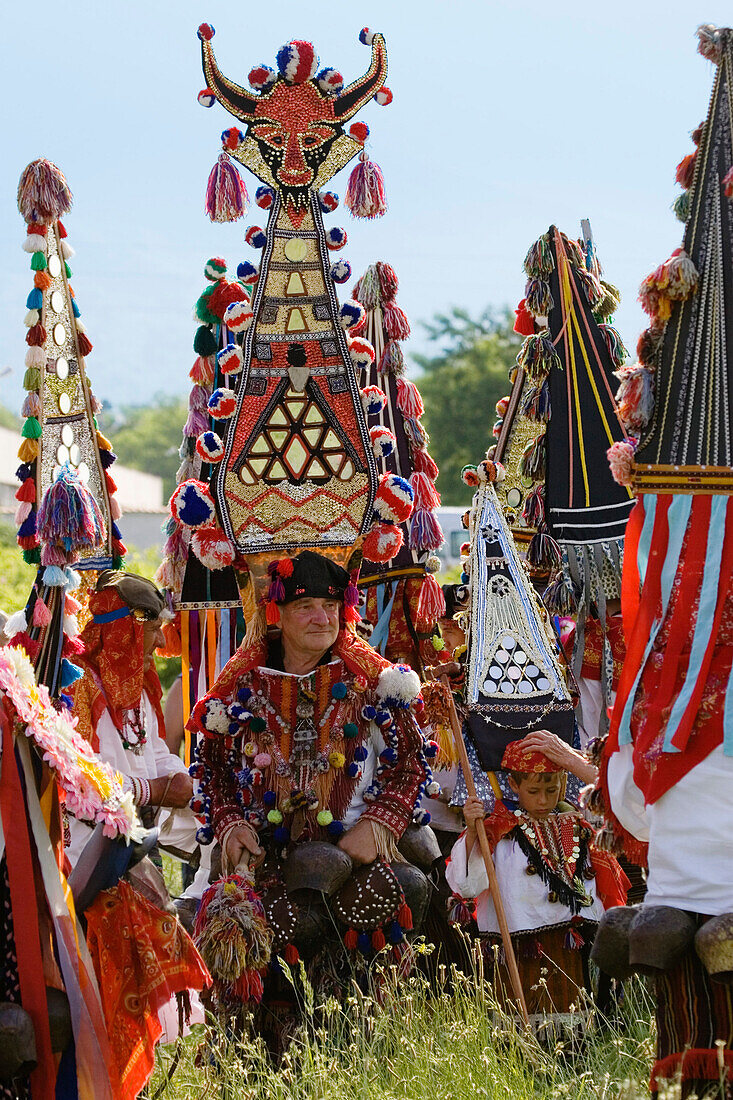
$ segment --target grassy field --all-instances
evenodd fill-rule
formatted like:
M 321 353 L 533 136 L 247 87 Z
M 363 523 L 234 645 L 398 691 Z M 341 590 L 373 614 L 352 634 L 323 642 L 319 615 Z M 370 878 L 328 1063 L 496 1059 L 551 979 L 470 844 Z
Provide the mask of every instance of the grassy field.
M 356 1100 L 452 1100 L 482 1098 L 597 1100 L 634 1100 L 649 1096 L 647 1085 L 654 1047 L 651 999 L 640 980 L 627 983 L 616 1021 L 591 1020 L 579 1052 L 559 1043 L 549 1049 L 519 1035 L 506 1018 L 501 1018 L 480 970 L 471 980 L 459 977 L 453 990 L 434 993 L 419 974 L 386 987 L 378 1000 L 355 991 L 342 1007 L 333 1000 L 319 1006 L 294 973 L 303 997 L 305 1023 L 280 1067 L 274 1067 L 258 1042 L 230 1042 L 216 1027 L 207 1033 L 201 1027 L 180 1045 L 179 1062 L 170 1084 L 165 1076 L 176 1051 L 172 1045 L 161 1050 L 148 1096 L 178 1100 Z M 679 1096 L 679 1089 L 672 1083 L 665 1100 Z

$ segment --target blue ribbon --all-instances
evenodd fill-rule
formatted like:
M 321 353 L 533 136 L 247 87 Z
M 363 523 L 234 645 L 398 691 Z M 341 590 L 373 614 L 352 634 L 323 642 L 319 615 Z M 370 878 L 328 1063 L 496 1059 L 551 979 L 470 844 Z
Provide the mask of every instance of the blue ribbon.
M 395 583 L 391 597 L 385 607 L 386 586 L 387 581 L 376 586 L 377 612 L 378 618 L 369 640 L 369 644 L 384 656 L 389 634 L 389 626 L 394 602 L 398 586 Z
M 132 609 L 128 607 L 124 607 L 107 613 L 93 616 L 93 622 L 100 624 L 108 623 L 128 616 L 132 614 Z

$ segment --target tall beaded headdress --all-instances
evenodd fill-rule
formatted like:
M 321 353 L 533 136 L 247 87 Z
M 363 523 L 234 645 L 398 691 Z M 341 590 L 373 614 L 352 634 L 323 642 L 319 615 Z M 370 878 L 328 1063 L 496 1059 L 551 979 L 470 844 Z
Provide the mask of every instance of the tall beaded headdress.
M 629 524 L 624 572 L 624 628 L 628 647 L 611 723 L 610 746 L 629 743 L 634 702 L 646 689 L 646 674 L 661 678 L 662 688 L 654 694 L 654 704 L 665 719 L 652 745 L 635 745 L 635 778 L 652 802 L 690 768 L 690 757 L 701 759 L 721 733 L 720 723 L 707 721 L 697 728 L 699 705 L 717 645 L 725 603 L 733 580 L 733 189 L 733 29 L 699 27 L 699 52 L 717 66 L 707 119 L 692 135 L 698 148 L 678 165 L 677 180 L 685 190 L 674 205 L 685 226 L 682 247 L 643 281 L 639 296 L 652 321 L 638 343 L 639 362 L 630 368 L 619 392 L 620 407 L 631 429 L 641 437 L 636 452 L 630 444 L 617 444 L 608 454 L 615 478 L 639 493 Z M 664 627 L 676 643 L 664 648 L 662 669 L 651 657 L 655 639 Z M 730 754 L 733 737 L 728 706 L 724 708 L 724 750 Z M 718 695 L 727 701 L 730 683 L 724 678 Z
M 40 567 L 25 610 L 10 618 L 8 633 L 25 646 L 34 662 L 37 677 L 55 696 L 82 674 L 70 659 L 78 649 L 76 613 L 80 606 L 69 591 L 79 584 L 78 570 L 87 573 L 121 565 L 125 550 L 117 523 L 121 514 L 109 468 L 116 461 L 109 442 L 97 428 L 96 414 L 100 408 L 86 376 L 85 361 L 92 349 L 70 281 L 72 251 L 61 217 L 71 209 L 72 197 L 65 178 L 57 166 L 44 159 L 31 162 L 23 171 L 18 186 L 18 207 L 28 227 L 24 250 L 30 253 L 34 284 L 27 298 L 27 336 L 23 438 L 19 451 L 17 539 L 25 560 Z

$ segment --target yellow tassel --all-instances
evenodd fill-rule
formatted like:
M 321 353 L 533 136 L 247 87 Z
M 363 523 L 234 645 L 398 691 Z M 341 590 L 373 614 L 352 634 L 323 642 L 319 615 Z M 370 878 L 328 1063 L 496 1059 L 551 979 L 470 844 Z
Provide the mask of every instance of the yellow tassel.
M 100 449 L 112 451 L 112 445 L 110 441 L 98 430 L 97 431 L 96 436 L 98 445 Z
M 20 447 L 18 451 L 18 458 L 24 463 L 29 463 L 38 457 L 40 453 L 40 441 L 36 439 L 23 439 Z

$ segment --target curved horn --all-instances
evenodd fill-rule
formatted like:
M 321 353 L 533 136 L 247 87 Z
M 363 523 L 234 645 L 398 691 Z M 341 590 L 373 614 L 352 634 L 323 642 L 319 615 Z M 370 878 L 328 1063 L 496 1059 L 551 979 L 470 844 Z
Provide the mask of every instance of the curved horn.
M 223 76 L 218 67 L 210 40 L 202 37 L 201 42 L 203 72 L 207 82 L 207 86 L 213 90 L 219 103 L 235 117 L 245 122 L 252 118 L 254 114 L 258 98 Z
M 336 120 L 345 121 L 353 117 L 362 106 L 372 98 L 384 83 L 387 77 L 387 54 L 385 40 L 381 34 L 375 34 L 372 41 L 372 51 L 371 64 L 365 75 L 348 86 L 338 96 L 334 104 L 334 113 Z

